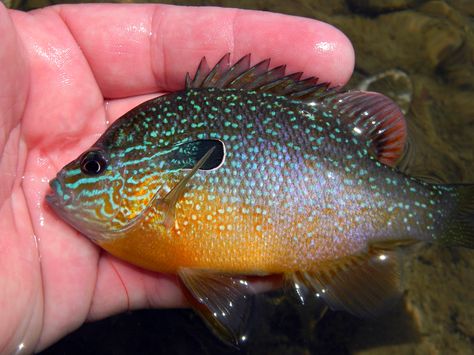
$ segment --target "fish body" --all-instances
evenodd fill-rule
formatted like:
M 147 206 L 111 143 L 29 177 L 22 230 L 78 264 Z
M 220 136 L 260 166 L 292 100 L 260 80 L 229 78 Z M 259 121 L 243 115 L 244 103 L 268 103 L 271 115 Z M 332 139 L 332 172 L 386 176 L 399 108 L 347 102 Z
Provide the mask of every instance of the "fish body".
M 228 272 L 251 274 L 257 272 L 276 273 L 317 268 L 322 261 L 345 257 L 364 250 L 370 241 L 410 239 L 430 240 L 448 215 L 449 191 L 418 182 L 401 174 L 371 158 L 367 140 L 357 136 L 335 118 L 327 115 L 327 107 L 312 106 L 293 100 L 269 94 L 210 88 L 189 90 L 157 98 L 142 106 L 105 134 L 97 144 L 108 146 L 110 159 L 117 159 L 116 167 L 123 167 L 123 174 L 117 177 L 133 194 L 121 197 L 128 202 L 124 206 L 132 216 L 142 210 L 161 186 L 148 189 L 150 171 L 138 172 L 157 151 L 199 140 L 219 140 L 225 144 L 225 160 L 220 168 L 198 172 L 193 178 L 192 185 L 176 205 L 174 224 L 169 228 L 163 228 L 163 213 L 155 213 L 129 236 L 128 231 L 111 239 L 97 236 L 99 244 L 111 253 L 151 270 L 176 272 L 179 267 L 208 268 Z M 176 173 L 163 181 L 170 189 L 187 171 L 179 166 L 185 163 L 175 162 Z
M 393 102 L 380 94 L 360 92 L 341 93 L 311 79 L 299 80 L 300 74 L 284 75 L 282 68 L 268 69 L 269 60 L 250 67 L 248 56 L 229 68 L 227 55 L 211 70 L 202 62 L 193 80 L 186 78 L 186 89 L 150 100 L 136 107 L 112 124 L 91 148 L 61 170 L 51 184 L 53 192 L 46 198 L 54 210 L 73 226 L 113 255 L 149 270 L 178 273 L 186 286 L 209 312 L 200 312 L 223 338 L 236 342 L 239 337 L 239 320 L 215 315 L 233 313 L 216 299 L 219 292 L 236 304 L 235 295 L 247 294 L 246 284 L 237 275 L 286 274 L 299 291 L 303 286 L 324 296 L 330 307 L 364 315 L 381 306 L 385 297 L 400 285 L 394 247 L 418 241 L 440 241 L 473 247 L 473 188 L 430 184 L 406 175 L 393 167 L 405 148 L 406 125 L 402 114 Z

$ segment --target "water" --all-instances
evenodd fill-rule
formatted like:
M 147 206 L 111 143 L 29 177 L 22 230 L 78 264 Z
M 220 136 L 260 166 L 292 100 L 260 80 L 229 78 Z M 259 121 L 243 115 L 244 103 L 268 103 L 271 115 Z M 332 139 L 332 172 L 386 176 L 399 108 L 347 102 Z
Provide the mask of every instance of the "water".
M 44 354 L 82 353 L 127 354 L 131 353 L 150 354 L 352 354 L 474 354 L 474 251 L 462 249 L 445 249 L 435 246 L 423 246 L 406 260 L 404 271 L 406 286 L 404 297 L 392 311 L 377 319 L 361 320 L 341 312 L 328 312 L 318 321 L 317 316 L 321 306 L 315 303 L 303 308 L 280 292 L 261 300 L 260 320 L 248 348 L 240 351 L 226 347 L 217 341 L 191 310 L 154 310 L 129 313 L 86 325 L 46 350 Z M 329 22 L 344 31 L 354 44 L 356 52 L 356 69 L 350 87 L 368 84 L 373 88 L 395 97 L 407 111 L 411 136 L 416 140 L 416 147 L 404 163 L 409 173 L 447 182 L 474 182 L 474 1 L 396 1 L 343 0 L 251 1 L 215 0 L 211 1 L 166 1 L 174 4 L 215 5 L 260 9 L 314 18 Z M 45 5 L 41 0 L 11 1 L 11 6 L 27 9 Z

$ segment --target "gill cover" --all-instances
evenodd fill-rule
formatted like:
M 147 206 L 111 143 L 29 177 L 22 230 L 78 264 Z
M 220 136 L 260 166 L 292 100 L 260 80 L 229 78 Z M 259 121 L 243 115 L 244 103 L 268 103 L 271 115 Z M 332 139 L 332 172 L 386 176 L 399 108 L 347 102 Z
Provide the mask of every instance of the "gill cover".
M 149 214 L 161 214 L 163 223 L 166 228 L 170 228 L 174 225 L 175 209 L 175 205 L 185 192 L 191 179 L 200 169 L 205 170 L 212 170 L 217 168 L 223 163 L 225 152 L 225 148 L 222 142 L 218 140 L 199 140 L 188 143 L 178 145 L 172 148 L 166 158 L 173 162 L 180 162 L 177 173 L 190 168 L 185 174 L 169 192 L 164 195 L 164 189 L 159 189 L 139 213 L 125 223 L 115 229 L 109 229 L 101 231 L 104 239 L 108 239 L 112 238 L 118 234 L 122 234 L 130 231 L 135 228 L 146 219 Z

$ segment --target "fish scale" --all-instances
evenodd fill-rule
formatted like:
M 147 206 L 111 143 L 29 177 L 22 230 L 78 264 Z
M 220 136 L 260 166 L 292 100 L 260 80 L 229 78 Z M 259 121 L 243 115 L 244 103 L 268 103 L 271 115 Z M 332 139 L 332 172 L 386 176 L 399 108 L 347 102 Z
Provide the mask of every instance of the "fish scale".
M 397 250 L 413 243 L 438 241 L 449 245 L 474 246 L 474 189 L 472 185 L 462 186 L 433 184 L 411 177 L 396 169 L 396 162 L 404 152 L 407 131 L 403 115 L 392 101 L 380 94 L 367 92 L 341 92 L 309 78 L 300 81 L 301 73 L 285 75 L 283 66 L 269 70 L 269 59 L 250 67 L 250 56 L 245 56 L 231 67 L 225 55 L 212 69 L 202 59 L 194 79 L 187 75 L 185 89 L 144 102 L 115 121 L 92 147 L 62 169 L 50 183 L 52 191 L 47 197 L 49 204 L 62 218 L 114 256 L 151 271 L 177 273 L 198 304 L 194 307 L 222 339 L 235 344 L 246 338 L 242 321 L 251 308 L 248 293 L 252 291 L 244 275 L 284 274 L 303 301 L 309 295 L 321 296 L 332 309 L 343 309 L 360 316 L 376 314 L 401 290 Z
M 226 159 L 222 168 L 209 172 L 198 171 L 182 200 L 189 202 L 176 204 L 176 227 L 162 238 L 173 240 L 177 234 L 181 242 L 173 246 L 187 260 L 158 258 L 156 254 L 167 254 L 159 249 L 169 247 L 164 245 L 154 248 L 145 247 L 138 259 L 148 268 L 173 271 L 182 266 L 202 268 L 209 267 L 229 272 L 281 272 L 303 267 L 309 270 L 322 260 L 350 255 L 363 249 L 369 240 L 398 239 L 409 238 L 414 235 L 428 240 L 432 237 L 426 230 L 436 225 L 423 223 L 424 230 L 407 224 L 408 220 L 430 219 L 421 206 L 415 206 L 412 199 L 405 198 L 412 182 L 403 176 L 394 176 L 392 171 L 368 156 L 367 143 L 337 123 L 326 108 L 307 107 L 300 102 L 268 94 L 209 88 L 189 90 L 153 100 L 126 119 L 127 123 L 103 138 L 104 145 L 111 146 L 118 156 L 134 162 L 126 168 L 133 172 L 134 186 L 131 191 L 141 191 L 140 185 L 148 188 L 144 194 L 129 197 L 123 207 L 132 211 L 116 216 L 135 215 L 156 193 L 147 178 L 149 171 L 156 167 L 149 162 L 156 160 L 154 152 L 168 146 L 178 145 L 199 139 L 219 139 L 226 143 Z M 364 171 L 376 168 L 381 171 L 368 186 Z M 137 233 L 143 235 L 155 233 L 157 226 L 147 225 Z M 124 248 L 115 242 L 101 244 L 107 249 Z M 146 132 L 127 139 L 137 127 Z M 430 194 L 417 196 L 417 201 L 430 201 Z M 231 207 L 232 213 L 218 213 L 226 205 Z M 389 217 L 387 212 L 389 207 L 398 212 Z M 302 223 L 307 215 L 312 218 L 312 223 Z M 184 172 L 177 172 L 174 179 L 179 180 Z M 216 248 L 216 241 L 226 240 Z M 158 259 L 162 260 L 157 266 L 151 267 Z M 252 212 L 258 208 L 266 214 Z M 135 148 L 125 154 L 129 145 Z M 386 183 L 393 180 L 393 189 Z M 141 168 L 143 174 L 135 174 Z M 364 222 L 358 224 L 355 217 Z

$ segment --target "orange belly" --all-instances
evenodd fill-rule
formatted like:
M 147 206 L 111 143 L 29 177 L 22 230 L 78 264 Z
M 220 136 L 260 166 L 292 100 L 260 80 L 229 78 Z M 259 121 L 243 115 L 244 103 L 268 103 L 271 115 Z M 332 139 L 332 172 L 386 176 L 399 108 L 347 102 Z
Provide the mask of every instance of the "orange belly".
M 271 211 L 261 208 L 237 205 L 224 204 L 218 196 L 210 202 L 205 192 L 199 193 L 193 191 L 192 198 L 186 196 L 177 204 L 173 224 L 167 227 L 162 224 L 163 212 L 155 214 L 161 218 L 148 218 L 124 236 L 100 242 L 100 246 L 116 257 L 149 270 L 161 272 L 176 272 L 178 268 L 183 267 L 214 270 L 224 272 L 246 274 L 278 273 L 314 269 L 323 261 L 352 254 L 354 247 L 348 239 L 337 245 L 332 235 L 324 235 L 320 233 L 325 227 L 318 225 L 318 221 L 308 222 L 307 214 L 294 215 L 294 211 Z M 339 218 L 334 214 L 333 221 Z
M 196 204 L 185 202 L 177 205 L 175 223 L 169 228 L 164 227 L 159 220 L 155 223 L 141 224 L 124 236 L 100 242 L 100 246 L 113 255 L 134 264 L 149 270 L 164 272 L 176 272 L 179 267 L 187 267 L 217 270 L 224 272 L 243 273 L 249 274 L 281 272 L 284 261 L 287 255 L 286 248 L 280 247 L 277 241 L 281 236 L 269 235 L 268 223 L 262 213 L 249 213 L 246 208 L 239 208 L 231 211 L 222 207 L 217 203 L 196 209 Z
M 124 236 L 100 242 L 100 246 L 115 256 L 146 269 L 161 272 L 176 272 L 179 267 L 186 267 L 216 270 L 226 272 L 251 274 L 268 273 L 279 273 L 295 267 L 290 250 L 293 242 L 280 227 L 276 226 L 269 212 L 263 208 L 233 205 L 225 205 L 218 196 L 210 202 L 205 192 L 192 192 L 191 197 L 185 195 L 176 206 L 174 225 L 165 227 L 160 219 L 163 219 L 162 214 L 157 213 L 155 218 L 147 218 L 148 222 L 142 222 Z M 300 222 L 295 220 L 295 224 Z

